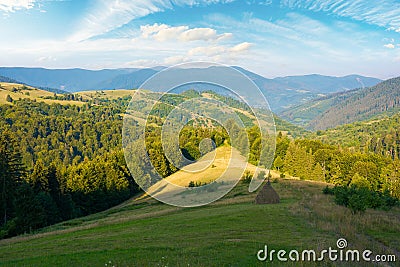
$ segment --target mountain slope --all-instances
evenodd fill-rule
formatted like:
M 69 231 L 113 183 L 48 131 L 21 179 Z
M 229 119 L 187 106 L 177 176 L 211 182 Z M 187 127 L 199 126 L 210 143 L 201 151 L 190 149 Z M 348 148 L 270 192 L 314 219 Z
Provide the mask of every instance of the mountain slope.
M 71 92 L 87 89 L 95 89 L 95 86 L 99 84 L 103 81 L 107 81 L 114 78 L 119 75 L 128 73 L 134 71 L 135 69 L 102 70 L 96 71 L 80 69 L 55 69 L 33 68 L 23 68 L 20 67 L 16 68 L 0 68 L 0 74 L 30 85 L 37 87 L 59 88 Z
M 9 83 L 14 83 L 16 84 L 21 83 L 13 79 L 3 76 L 0 75 L 0 82 Z
M 158 70 L 148 68 L 150 69 L 142 69 L 118 75 L 109 80 L 105 80 L 99 83 L 92 88 L 91 89 L 97 88 L 98 89 L 136 89 L 142 84 L 149 78 L 159 71 L 156 71 Z
M 326 96 L 317 98 L 300 105 L 287 109 L 279 113 L 282 118 L 291 122 L 295 124 L 300 125 L 308 129 L 312 129 L 309 124 L 311 121 L 328 110 L 329 109 L 345 100 L 346 99 L 357 93 L 359 89 L 348 90 L 348 91 L 330 94 Z
M 342 77 L 335 77 L 312 74 L 313 75 L 296 76 L 292 76 L 275 78 L 274 80 L 286 85 L 292 88 L 297 88 L 300 90 L 308 90 L 315 93 L 325 94 L 330 93 L 358 88 L 373 86 L 382 81 L 375 78 L 368 77 L 364 77 L 359 75 L 350 75 Z
M 327 144 L 338 145 L 345 147 L 350 147 L 358 151 L 373 152 L 380 155 L 389 156 L 393 158 L 400 158 L 400 113 L 396 113 L 396 114 L 388 116 L 381 115 L 377 118 L 365 121 L 360 121 L 349 124 L 339 126 L 332 129 L 328 129 L 324 131 L 319 131 L 316 133 L 312 133 L 307 136 L 308 138 L 317 139 Z
M 131 89 L 138 88 L 142 83 L 164 67 L 154 67 L 156 68 L 138 69 L 123 69 L 101 70 L 96 71 L 80 69 L 54 69 L 32 68 L 0 68 L 0 74 L 36 87 L 60 88 L 69 92 L 73 92 L 85 90 L 126 89 Z M 257 74 L 239 67 L 233 67 L 249 76 L 267 97 L 273 111 L 278 112 L 290 107 L 297 105 L 326 94 L 345 90 L 374 85 L 380 81 L 378 79 L 354 75 L 342 77 L 334 77 L 318 75 L 294 76 L 269 79 Z M 201 90 L 216 90 L 215 86 L 203 84 Z M 178 72 L 187 71 L 181 68 Z M 214 73 L 211 69 L 210 74 Z
M 53 92 L 49 91 L 51 90 L 46 90 L 29 86 L 23 84 L 0 82 L 0 104 L 6 104 L 11 105 L 12 103 L 7 101 L 7 96 L 10 96 L 12 100 L 27 99 L 39 102 L 44 102 L 50 104 L 57 103 L 63 105 L 76 105 L 80 106 L 86 103 L 78 100 L 74 101 L 64 99 L 62 94 Z
M 344 124 L 367 119 L 385 112 L 396 112 L 400 107 L 400 77 L 396 78 L 390 79 L 372 87 L 359 90 L 355 93 L 339 102 L 339 103 L 330 108 L 325 112 L 311 121 L 308 126 L 314 129 L 322 129 L 331 128 L 338 125 Z
M 280 77 L 268 79 L 239 67 L 234 67 L 248 76 L 250 77 L 266 96 L 274 112 L 280 112 L 284 110 L 323 96 L 326 94 L 335 93 L 353 89 L 376 85 L 378 83 L 382 81 L 379 79 L 357 75 L 352 75 L 341 77 L 326 76 L 314 74 L 310 75 Z

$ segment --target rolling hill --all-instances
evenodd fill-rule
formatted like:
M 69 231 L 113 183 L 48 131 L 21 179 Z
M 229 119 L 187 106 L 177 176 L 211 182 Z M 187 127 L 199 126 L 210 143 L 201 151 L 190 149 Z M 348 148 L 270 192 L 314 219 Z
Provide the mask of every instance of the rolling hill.
M 349 75 L 341 77 L 337 77 L 327 76 L 313 74 L 311 75 L 297 76 L 279 77 L 274 79 L 274 80 L 286 85 L 290 88 L 298 88 L 298 90 L 306 90 L 310 91 L 314 93 L 323 94 L 327 94 L 335 92 L 351 90 L 352 89 L 372 86 L 376 84 L 382 80 L 374 78 L 369 77 L 365 77 L 358 75 Z
M 309 126 L 314 129 L 325 129 L 334 127 L 338 125 L 369 119 L 380 114 L 385 113 L 397 112 L 400 106 L 400 76 L 383 82 L 373 87 L 362 89 L 345 98 L 311 121 L 310 121 Z
M 382 114 L 378 117 L 369 120 L 356 122 L 349 124 L 341 125 L 331 129 L 306 134 L 307 138 L 317 139 L 327 144 L 338 145 L 350 148 L 357 151 L 364 151 L 373 152 L 380 155 L 385 155 L 394 158 L 398 158 L 400 155 L 399 143 L 400 129 L 400 113 L 394 114 Z
M 116 101 L 119 99 L 124 99 L 124 102 L 119 104 L 128 103 L 133 93 L 133 90 L 123 90 L 125 89 L 116 90 L 81 91 L 74 94 L 76 98 L 75 100 L 62 99 L 65 94 L 54 93 L 49 91 L 28 86 L 16 83 L 0 82 L 0 105 L 3 104 L 13 105 L 6 100 L 8 94 L 14 100 L 25 99 L 29 99 L 49 104 L 56 103 L 63 105 L 76 105 L 80 106 L 83 105 L 89 101 L 94 102 L 104 102 L 105 105 L 109 101 Z M 295 137 L 304 135 L 307 131 L 301 127 L 284 120 L 277 116 L 274 117 L 276 125 L 276 130 L 284 132 Z M 144 123 L 145 119 L 144 114 L 138 113 L 134 118 L 140 123 Z M 148 102 L 151 98 L 150 94 L 144 93 L 142 100 Z M 218 94 L 203 93 L 210 97 L 218 98 Z M 55 95 L 61 99 L 55 99 Z
M 32 68 L 8 68 L 4 67 L 0 69 L 0 74 L 33 86 L 47 88 L 57 88 L 71 92 L 75 92 L 85 90 L 130 89 L 137 88 L 146 80 L 165 67 L 160 67 L 141 69 L 121 69 L 95 70 L 73 69 L 54 69 Z M 366 86 L 372 86 L 381 81 L 378 79 L 354 75 L 342 77 L 336 77 L 317 75 L 294 76 L 269 79 L 262 76 L 239 67 L 233 67 L 245 74 L 258 85 L 261 90 L 267 97 L 274 112 L 278 112 L 282 110 L 305 102 L 323 95 Z M 208 85 L 206 86 L 202 85 L 202 90 L 216 90 L 214 86 Z M 210 76 L 215 72 L 210 67 Z M 188 71 L 184 69 L 179 71 Z
M 40 89 L 25 85 L 16 83 L 0 82 L 0 104 L 7 104 L 12 105 L 12 102 L 7 101 L 7 96 L 10 96 L 12 100 L 27 99 L 36 100 L 34 101 L 44 102 L 48 104 L 56 103 L 63 104 L 68 104 L 83 105 L 85 102 L 78 101 L 62 100 L 54 99 L 55 93 L 45 90 Z M 62 96 L 59 93 L 58 96 Z
M 380 115 L 396 113 L 399 109 L 400 105 L 400 77 L 384 81 L 374 86 L 366 88 L 352 90 L 328 95 L 328 96 L 319 98 L 286 110 L 278 114 L 283 118 L 291 122 L 312 130 L 319 130 L 336 127 L 336 126 L 359 121 L 367 120 Z
M 336 105 L 337 105 L 354 94 L 356 94 L 359 89 L 354 89 L 352 90 L 330 94 L 326 96 L 311 100 L 305 103 L 285 110 L 279 113 L 282 118 L 295 124 L 307 128 L 305 129 L 313 130 L 313 128 L 309 125 L 311 121 L 325 112 Z
M 92 89 L 103 89 L 96 87 L 103 81 L 107 81 L 119 75 L 135 71 L 137 69 L 102 70 L 96 71 L 80 69 L 54 69 L 32 68 L 15 67 L 17 68 L 0 68 L 0 75 L 2 75 L 36 87 L 43 87 L 56 88 L 68 91 L 69 92 L 74 92 L 79 90 Z
M 21 83 L 15 80 L 4 76 L 0 76 L 0 82 L 9 83 Z

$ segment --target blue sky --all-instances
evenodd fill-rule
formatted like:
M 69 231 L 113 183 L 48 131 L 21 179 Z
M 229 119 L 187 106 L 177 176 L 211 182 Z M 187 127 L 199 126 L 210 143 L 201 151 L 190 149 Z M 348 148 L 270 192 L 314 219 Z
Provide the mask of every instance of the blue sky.
M 400 1 L 392 0 L 369 1 L 363 0 L 264 0 L 260 1 L 208 0 L 106 0 L 0 0 L 0 65 L 55 68 L 85 68 L 92 69 L 167 66 L 190 61 L 208 61 L 240 66 L 268 77 L 308 74 L 315 73 L 340 76 L 354 73 L 382 78 L 400 76 Z

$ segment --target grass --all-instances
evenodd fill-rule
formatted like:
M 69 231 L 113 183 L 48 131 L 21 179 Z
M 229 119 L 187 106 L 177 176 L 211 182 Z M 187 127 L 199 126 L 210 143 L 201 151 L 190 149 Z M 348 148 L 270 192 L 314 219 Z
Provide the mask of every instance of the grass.
M 13 100 L 25 99 L 29 99 L 47 103 L 47 104 L 51 104 L 56 103 L 64 105 L 80 105 L 80 106 L 85 104 L 84 102 L 76 101 L 59 100 L 47 99 L 43 99 L 46 97 L 50 97 L 54 96 L 54 93 L 47 91 L 38 89 L 28 86 L 24 86 L 19 84 L 9 83 L 0 83 L 0 105 L 5 104 L 13 105 L 11 103 L 6 101 L 7 95 L 10 95 Z
M 244 167 L 252 173 L 256 172 L 256 166 L 251 164 L 247 164 L 244 157 L 240 155 L 240 152 L 227 145 L 219 147 L 215 150 L 215 154 L 213 153 L 209 153 L 204 156 L 195 163 L 185 167 L 186 171 L 183 170 L 177 172 L 166 178 L 169 182 L 181 186 L 188 186 L 190 181 L 204 183 L 208 183 L 212 182 L 216 180 L 223 175 L 230 163 L 230 160 L 235 160 L 240 161 L 233 167 L 237 168 L 238 173 L 239 177 Z M 194 170 L 202 170 L 195 172 L 191 173 L 187 171 L 193 171 Z
M 24 99 L 28 98 L 29 99 L 47 103 L 47 104 L 51 104 L 56 103 L 63 105 L 76 105 L 81 106 L 86 103 L 81 101 L 59 100 L 49 99 L 45 99 L 45 97 L 53 97 L 54 93 L 48 91 L 35 88 L 28 86 L 24 86 L 20 84 L 8 83 L 0 83 L 0 105 L 5 104 L 12 105 L 12 103 L 6 101 L 7 95 L 10 95 L 13 100 Z M 106 90 L 104 91 L 87 91 L 76 93 L 76 95 L 82 96 L 84 100 L 89 100 L 94 97 L 98 97 L 106 99 L 117 99 L 120 97 L 131 96 L 134 92 L 131 90 Z M 18 90 L 16 92 L 14 88 Z
M 275 205 L 257 205 L 253 203 L 256 193 L 249 193 L 245 184 L 241 183 L 222 199 L 210 205 L 196 208 L 179 208 L 161 204 L 150 198 L 129 201 L 119 206 L 104 212 L 66 222 L 44 229 L 39 233 L 0 241 L 0 266 L 104 266 L 111 261 L 111 265 L 120 266 L 266 266 L 256 260 L 256 252 L 266 244 L 272 249 L 310 249 L 321 250 L 330 246 L 335 247 L 337 238 L 342 237 L 347 239 L 351 248 L 370 249 L 380 253 L 398 254 L 400 250 L 399 237 L 399 209 L 386 212 L 369 210 L 363 215 L 352 216 L 347 209 L 334 204 L 331 197 L 320 193 L 325 184 L 303 181 L 280 179 L 278 183 L 273 183 L 274 187 L 281 197 L 283 203 Z M 283 263 L 273 262 L 271 266 L 279 266 Z M 299 264 L 288 263 L 290 267 Z
M 122 98 L 127 96 L 131 96 L 134 94 L 134 90 L 119 89 L 117 90 L 113 90 L 93 91 L 83 91 L 75 94 L 82 96 L 85 99 L 91 99 L 95 97 L 97 97 L 109 99 L 117 99 L 121 97 Z

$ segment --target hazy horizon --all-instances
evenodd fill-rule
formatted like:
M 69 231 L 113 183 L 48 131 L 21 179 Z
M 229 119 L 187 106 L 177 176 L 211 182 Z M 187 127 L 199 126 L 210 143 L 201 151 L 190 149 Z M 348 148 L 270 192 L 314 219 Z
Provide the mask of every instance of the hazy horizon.
M 36 69 L 59 70 L 72 70 L 76 69 L 92 71 L 113 70 L 117 70 L 128 69 L 132 70 L 149 69 L 159 70 L 163 68 L 168 68 L 173 66 L 159 66 L 137 67 L 130 67 L 100 68 L 96 69 L 94 68 L 72 67 L 59 68 L 55 67 L 54 68 L 39 66 L 0 66 L 0 68 L 17 68 Z M 242 68 L 246 70 L 254 73 L 268 79 L 272 79 L 290 77 L 296 77 L 316 75 L 322 76 L 333 77 L 338 77 L 338 78 L 355 75 L 384 80 L 395 78 L 400 76 L 400 74 L 392 76 L 393 77 L 382 78 L 375 76 L 366 75 L 358 73 L 350 73 L 342 75 L 326 74 L 313 72 L 307 73 L 292 74 L 276 76 L 269 76 L 261 74 L 256 71 L 252 71 L 251 69 L 245 68 L 241 66 L 232 65 L 231 67 L 235 67 Z

